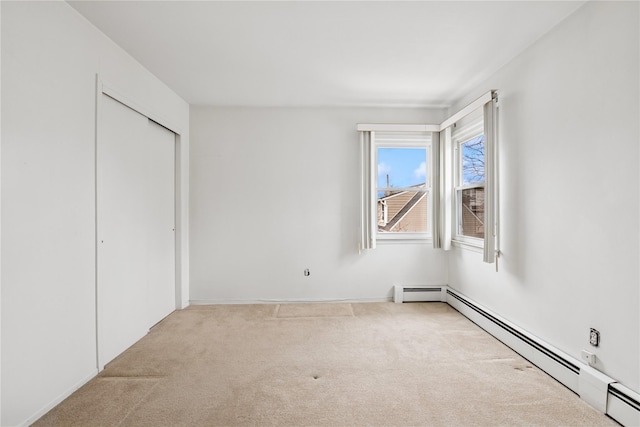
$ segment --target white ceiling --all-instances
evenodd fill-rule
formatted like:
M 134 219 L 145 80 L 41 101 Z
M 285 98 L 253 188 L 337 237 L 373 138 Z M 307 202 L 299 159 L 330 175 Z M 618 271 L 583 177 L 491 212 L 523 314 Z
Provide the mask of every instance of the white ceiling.
M 232 106 L 444 106 L 450 104 L 493 73 L 541 36 L 582 5 L 585 1 L 388 1 L 287 1 L 283 2 L 205 1 L 69 1 L 71 5 L 188 102 L 197 105 Z

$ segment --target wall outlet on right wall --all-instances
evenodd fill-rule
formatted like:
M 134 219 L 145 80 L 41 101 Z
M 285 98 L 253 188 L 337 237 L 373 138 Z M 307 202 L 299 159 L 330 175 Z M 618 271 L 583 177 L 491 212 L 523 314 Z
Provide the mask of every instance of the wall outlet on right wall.
M 590 329 L 589 341 L 591 345 L 597 347 L 599 346 L 600 338 L 600 332 L 593 328 Z

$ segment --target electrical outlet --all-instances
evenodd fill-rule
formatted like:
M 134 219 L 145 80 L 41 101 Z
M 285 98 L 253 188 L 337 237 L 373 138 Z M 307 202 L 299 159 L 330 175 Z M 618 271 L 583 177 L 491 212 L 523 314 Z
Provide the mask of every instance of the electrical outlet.
M 308 268 L 304 270 L 304 276 L 310 276 L 310 271 Z
M 596 355 L 593 353 L 589 352 L 585 350 L 581 350 L 581 359 L 585 362 L 590 365 L 594 365 L 596 362 Z
M 600 337 L 600 333 L 596 329 L 592 328 L 590 330 L 590 336 L 589 341 L 592 346 L 597 347 L 599 346 Z

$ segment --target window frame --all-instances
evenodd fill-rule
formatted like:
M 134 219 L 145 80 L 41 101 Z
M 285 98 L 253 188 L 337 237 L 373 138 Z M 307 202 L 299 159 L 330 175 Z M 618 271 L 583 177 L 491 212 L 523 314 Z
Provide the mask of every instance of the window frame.
M 379 191 L 389 190 L 391 188 L 395 191 L 419 191 L 425 193 L 427 204 L 427 212 L 426 216 L 427 228 L 427 232 L 391 232 L 383 233 L 379 232 L 377 226 L 375 229 L 375 237 L 378 242 L 398 243 L 407 242 L 422 242 L 426 243 L 431 242 L 433 235 L 432 225 L 433 205 L 433 196 L 432 187 L 433 181 L 432 154 L 432 140 L 433 142 L 432 132 L 419 132 L 376 132 L 372 146 L 373 163 L 377 168 L 378 162 L 378 148 L 415 149 L 425 149 L 425 160 L 426 171 L 425 178 L 425 186 L 418 189 L 414 187 L 378 187 L 377 172 L 376 173 L 376 181 L 373 186 L 377 195 Z M 422 137 L 424 141 L 415 141 L 416 137 Z M 375 206 L 377 218 L 377 197 Z
M 477 237 L 465 235 L 461 233 L 462 219 L 462 191 L 465 190 L 479 188 L 485 189 L 486 183 L 486 174 L 484 181 L 464 184 L 463 173 L 462 145 L 484 134 L 484 115 L 482 113 L 477 117 L 473 117 L 461 126 L 455 125 L 458 129 L 454 129 L 452 133 L 453 163 L 453 178 L 452 195 L 451 199 L 453 203 L 451 227 L 452 227 L 452 243 L 477 248 L 484 248 L 484 237 Z

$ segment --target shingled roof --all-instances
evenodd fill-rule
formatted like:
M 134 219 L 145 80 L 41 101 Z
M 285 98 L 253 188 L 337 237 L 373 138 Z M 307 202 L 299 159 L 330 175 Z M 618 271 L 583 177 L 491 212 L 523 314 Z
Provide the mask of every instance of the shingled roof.
M 426 215 L 426 212 L 423 213 L 422 209 L 415 209 L 426 197 L 426 192 L 422 191 L 415 192 L 408 190 L 390 193 L 378 199 L 378 230 L 384 232 L 400 231 L 398 229 L 403 221 L 407 222 L 411 222 L 414 228 L 416 222 L 422 223 L 422 219 L 411 218 L 407 217 L 413 212 L 414 215 Z M 384 209 L 386 209 L 386 214 L 391 217 L 384 220 Z M 424 231 L 422 229 L 410 229 L 402 231 Z M 423 188 L 424 184 L 412 186 L 416 188 Z M 411 227 L 407 223 L 405 226 Z

